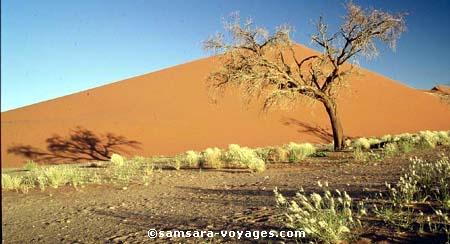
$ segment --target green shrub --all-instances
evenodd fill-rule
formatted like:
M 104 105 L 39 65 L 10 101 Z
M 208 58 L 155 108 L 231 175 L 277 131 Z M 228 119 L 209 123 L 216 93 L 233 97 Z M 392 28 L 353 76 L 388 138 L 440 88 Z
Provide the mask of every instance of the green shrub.
M 297 144 L 293 142 L 291 142 L 286 146 L 288 150 L 289 154 L 289 162 L 295 163 L 300 161 L 304 159 L 308 156 L 314 154 L 316 151 L 315 147 L 311 144 L 309 143 Z
M 80 169 L 74 166 L 63 165 L 61 166 L 56 166 L 45 168 L 37 172 L 36 173 L 36 178 L 40 177 L 43 182 L 43 177 L 45 177 L 48 185 L 54 188 L 58 188 L 60 186 L 68 184 L 76 187 L 77 186 L 85 183 L 86 177 L 86 173 Z
M 434 161 L 427 161 L 417 158 L 410 159 L 411 164 L 404 175 L 400 179 L 394 188 L 390 184 L 386 184 L 392 199 L 398 204 L 408 203 L 416 201 L 433 200 L 444 202 L 448 201 L 450 198 L 450 165 L 448 157 L 442 156 L 440 160 Z
M 344 142 L 345 147 L 348 147 L 346 148 L 351 147 L 352 143 L 351 139 L 346 139 Z
M 35 162 L 32 160 L 28 160 L 30 161 L 27 161 L 23 168 L 28 171 L 33 171 L 37 169 L 38 169 L 39 165 Z
M 184 162 L 190 167 L 198 167 L 200 162 L 201 156 L 199 153 L 192 150 L 190 150 L 185 153 L 185 155 Z
M 362 150 L 360 147 L 356 147 L 356 148 L 353 152 L 353 156 L 356 161 L 364 162 L 368 160 L 367 159 L 366 155 Z
M 448 132 L 446 131 L 439 131 L 438 133 L 437 131 L 438 143 L 440 145 L 450 145 L 450 137 Z
M 268 161 L 273 162 L 287 162 L 289 158 L 288 159 L 289 152 L 285 149 L 282 147 L 278 147 L 278 146 L 270 149 L 268 155 Z
M 366 138 L 358 138 L 354 143 L 354 147 L 356 148 L 365 149 L 369 149 L 371 144 L 370 143 L 368 139 Z
M 113 166 L 117 166 L 119 167 L 124 166 L 125 161 L 123 157 L 121 155 L 117 154 L 113 153 L 115 154 L 112 154 L 110 161 L 111 162 Z
M 421 147 L 426 148 L 435 148 L 436 144 L 437 144 L 439 139 L 438 135 L 431 131 L 420 131 L 419 134 L 420 140 L 419 138 L 419 143 Z
M 269 153 L 271 149 L 271 147 L 258 147 L 260 148 L 255 148 L 254 151 L 257 155 L 260 158 L 266 162 L 268 161 Z
M 9 190 L 18 190 L 20 187 L 22 181 L 21 177 L 15 176 L 11 176 L 8 174 L 2 174 L 1 182 L 2 186 L 2 189 Z
M 213 168 L 219 169 L 223 167 L 222 159 L 222 152 L 219 148 L 215 147 L 213 148 L 207 148 L 203 153 L 203 161 L 209 166 Z
M 253 150 L 247 147 L 241 147 L 236 144 L 230 144 L 227 151 L 223 155 L 223 160 L 231 165 L 236 165 L 241 167 L 245 167 L 254 170 L 252 171 L 260 172 L 265 170 L 265 162 L 261 159 L 258 156 Z
M 329 190 L 325 189 L 322 195 L 313 192 L 308 198 L 301 189 L 290 202 L 276 189 L 274 191 L 276 199 L 277 205 L 282 211 L 285 217 L 285 223 L 286 227 L 297 230 L 302 230 L 306 232 L 307 236 L 315 242 L 328 243 L 338 243 L 352 238 L 352 234 L 356 228 L 362 226 L 359 217 L 367 212 L 361 202 L 359 205 L 359 212 L 354 214 L 352 198 L 344 191 L 342 194 L 338 189 L 334 195 Z
M 414 148 L 414 144 L 410 141 L 399 141 L 397 144 L 400 151 L 404 153 L 407 153 L 413 151 L 415 147 Z
M 383 135 L 381 138 L 381 141 L 388 142 L 392 142 L 394 138 L 393 137 L 392 135 L 388 134 L 387 135 Z
M 385 155 L 388 156 L 394 156 L 398 154 L 399 149 L 397 144 L 392 142 L 390 143 L 385 144 L 384 149 Z

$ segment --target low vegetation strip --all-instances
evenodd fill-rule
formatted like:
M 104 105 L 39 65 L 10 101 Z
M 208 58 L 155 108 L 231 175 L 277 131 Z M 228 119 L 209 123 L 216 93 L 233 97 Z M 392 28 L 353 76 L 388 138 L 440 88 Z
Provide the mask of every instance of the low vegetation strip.
M 162 156 L 146 158 L 139 156 L 129 159 L 117 154 L 113 154 L 104 171 L 93 171 L 73 165 L 40 166 L 31 160 L 24 165 L 25 174 L 18 174 L 2 173 L 2 189 L 20 191 L 26 193 L 29 189 L 37 187 L 44 191 L 46 187 L 56 188 L 63 185 L 78 186 L 91 183 L 109 182 L 122 184 L 137 183 L 147 184 L 154 169 L 172 168 L 176 170 L 189 168 L 206 169 L 236 168 L 241 169 L 248 169 L 254 172 L 263 172 L 269 163 L 298 163 L 309 157 L 324 157 L 328 152 L 333 150 L 333 145 L 313 145 L 309 143 L 299 144 L 292 142 L 283 146 L 265 147 L 254 149 L 231 143 L 227 149 L 209 148 L 201 152 L 191 150 L 173 157 L 166 157 Z M 433 148 L 438 145 L 450 145 L 450 131 L 422 131 L 415 134 L 406 133 L 397 135 L 386 135 L 379 138 L 361 138 L 346 141 L 347 148 L 353 151 L 353 156 L 356 161 L 364 162 L 371 161 L 379 161 L 386 157 L 391 157 L 402 153 L 406 153 L 418 148 Z

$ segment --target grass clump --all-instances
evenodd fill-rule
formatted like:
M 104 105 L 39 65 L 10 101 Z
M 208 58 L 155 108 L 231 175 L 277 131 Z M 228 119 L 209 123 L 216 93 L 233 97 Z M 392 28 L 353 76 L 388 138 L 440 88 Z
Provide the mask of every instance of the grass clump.
M 2 174 L 2 189 L 9 190 L 20 190 L 25 193 L 32 188 L 38 187 L 42 190 L 45 190 L 46 187 L 50 187 L 57 188 L 64 185 L 70 185 L 76 187 L 94 179 L 94 178 L 81 169 L 75 166 L 67 165 L 58 165 L 60 166 L 40 167 L 35 169 L 26 173 L 26 174 L 19 176 L 11 176 L 6 174 Z
M 201 157 L 201 156 L 198 152 L 191 150 L 190 150 L 186 152 L 184 156 L 184 162 L 188 165 L 186 166 L 193 167 L 198 167 L 200 163 Z
M 413 142 L 406 140 L 405 141 L 401 141 L 397 142 L 398 147 L 401 152 L 403 153 L 407 153 L 413 151 L 415 148 L 415 144 Z
M 223 155 L 223 160 L 229 164 L 238 166 L 248 168 L 256 172 L 261 172 L 265 170 L 265 163 L 262 159 L 258 157 L 257 153 L 251 149 L 247 147 L 241 147 L 236 144 L 230 144 L 227 151 Z
M 125 162 L 125 160 L 121 155 L 117 154 L 113 153 L 110 159 L 110 161 L 113 166 L 120 167 L 124 166 Z
M 203 162 L 208 166 L 217 169 L 219 169 L 223 167 L 223 163 L 221 159 L 222 155 L 222 151 L 219 148 L 215 147 L 213 148 L 207 148 L 203 153 Z
M 384 152 L 386 156 L 391 157 L 397 155 L 399 151 L 399 148 L 397 144 L 395 143 L 390 142 L 390 143 L 385 144 L 384 148 Z
M 28 160 L 30 161 L 27 161 L 23 167 L 25 170 L 29 171 L 33 171 L 38 169 L 39 167 L 39 165 L 35 162 L 32 160 Z
M 294 163 L 298 162 L 315 153 L 316 149 L 312 144 L 308 143 L 299 144 L 292 142 L 286 146 L 288 150 L 289 154 L 289 162 Z
M 410 159 L 411 163 L 404 176 L 401 177 L 395 188 L 388 185 L 388 189 L 391 194 L 392 199 L 399 203 L 408 203 L 418 201 L 432 200 L 446 203 L 450 198 L 450 165 L 448 157 L 443 156 L 438 161 L 426 161 L 415 157 Z
M 345 191 L 341 193 L 338 189 L 333 193 L 324 187 L 323 194 L 312 193 L 308 197 L 301 189 L 292 200 L 288 201 L 283 195 L 279 193 L 277 189 L 274 189 L 277 205 L 284 214 L 286 227 L 297 230 L 302 230 L 306 232 L 307 236 L 315 242 L 328 243 L 337 243 L 348 240 L 354 237 L 355 230 L 362 225 L 358 218 L 366 212 L 361 202 L 359 205 L 360 211 L 355 211 L 352 199 Z
M 450 145 L 450 139 L 449 132 L 445 131 L 439 131 L 438 133 L 437 131 L 438 143 L 440 145 Z
M 442 155 L 439 160 L 431 161 L 427 161 L 417 158 L 410 158 L 411 163 L 402 177 L 393 185 L 386 183 L 386 187 L 388 191 L 387 198 L 383 204 L 375 204 L 373 210 L 377 217 L 381 218 L 387 223 L 394 226 L 409 230 L 425 231 L 424 226 L 428 226 L 428 231 L 437 234 L 447 234 L 447 240 L 450 240 L 450 164 L 447 156 Z M 415 207 L 418 202 L 428 204 L 434 210 L 425 217 L 423 212 Z
M 148 183 L 148 176 L 152 174 L 154 169 L 153 164 L 143 157 L 138 156 L 128 160 L 120 155 L 114 153 L 111 158 L 111 164 L 109 168 L 110 177 L 112 181 L 127 184 L 134 180 L 140 182 Z
M 267 160 L 270 162 L 287 162 L 289 158 L 289 151 L 282 147 L 272 147 L 274 148 L 270 148 Z
M 418 135 L 420 139 L 419 140 L 419 145 L 423 147 L 424 148 L 435 148 L 435 147 L 438 142 L 439 138 L 437 134 L 431 131 L 420 131 Z
M 368 139 L 366 138 L 358 138 L 354 143 L 353 147 L 354 146 L 356 148 L 365 149 L 369 149 L 371 144 L 370 143 Z
M 20 188 L 22 180 L 22 178 L 17 176 L 13 176 L 6 174 L 2 174 L 1 182 L 2 186 L 2 189 L 9 190 L 17 190 Z
M 73 166 L 65 165 L 57 166 L 45 168 L 38 172 L 35 176 L 34 182 L 37 182 L 41 187 L 47 183 L 50 187 L 57 188 L 60 186 L 68 184 L 75 187 L 80 185 L 86 182 L 87 175 L 85 171 L 83 171 L 77 167 Z

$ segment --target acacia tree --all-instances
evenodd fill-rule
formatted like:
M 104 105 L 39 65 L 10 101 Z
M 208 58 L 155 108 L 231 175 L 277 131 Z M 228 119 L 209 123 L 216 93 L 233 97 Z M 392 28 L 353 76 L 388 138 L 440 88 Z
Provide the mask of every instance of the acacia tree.
M 375 42 L 382 42 L 388 44 L 390 48 L 395 49 L 396 41 L 405 30 L 404 14 L 392 14 L 378 10 L 365 10 L 351 2 L 346 5 L 347 14 L 337 32 L 330 34 L 327 26 L 320 18 L 317 24 L 317 31 L 310 39 L 322 50 L 316 54 L 299 59 L 295 52 L 294 44 L 290 37 L 291 27 L 285 25 L 277 27 L 275 33 L 271 34 L 264 28 L 256 26 L 250 18 L 242 23 L 238 14 L 232 15 L 230 20 L 224 23 L 225 33 L 219 33 L 203 42 L 205 50 L 220 54 L 221 65 L 217 70 L 209 74 L 207 81 L 214 94 L 221 94 L 225 88 L 232 86 L 241 88 L 246 102 L 250 102 L 255 99 L 263 98 L 263 109 L 266 110 L 276 105 L 280 106 L 299 105 L 295 101 L 300 98 L 305 98 L 322 103 L 328 113 L 333 133 L 334 147 L 337 151 L 344 147 L 344 137 L 342 124 L 338 112 L 336 100 L 340 88 L 346 87 L 347 78 L 353 71 L 357 56 L 373 57 L 379 55 Z

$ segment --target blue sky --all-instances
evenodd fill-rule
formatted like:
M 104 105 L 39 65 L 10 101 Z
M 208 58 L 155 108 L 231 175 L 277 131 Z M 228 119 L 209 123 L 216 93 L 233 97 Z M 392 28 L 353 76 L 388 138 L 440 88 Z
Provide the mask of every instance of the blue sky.
M 313 32 L 312 22 L 322 15 L 331 26 L 338 26 L 344 13 L 343 2 L 332 0 L 315 1 L 299 0 L 286 1 L 270 0 L 227 1 L 137 0 L 127 1 L 99 0 L 62 1 L 58 0 L 2 0 L 1 7 L 1 112 L 80 91 L 207 56 L 201 47 L 201 42 L 211 35 L 222 30 L 222 18 L 235 11 L 239 11 L 242 17 L 252 17 L 257 24 L 271 29 L 280 24 L 286 23 L 295 27 L 294 40 L 301 43 L 310 45 L 309 37 Z M 408 31 L 401 36 L 396 53 L 382 47 L 381 56 L 369 62 L 361 60 L 362 66 L 417 88 L 430 88 L 437 83 L 450 83 L 450 14 L 450 1 L 443 0 L 425 1 L 392 1 L 388 0 L 368 1 L 360 0 L 355 2 L 365 7 L 373 7 L 395 12 L 408 12 L 407 21 Z

